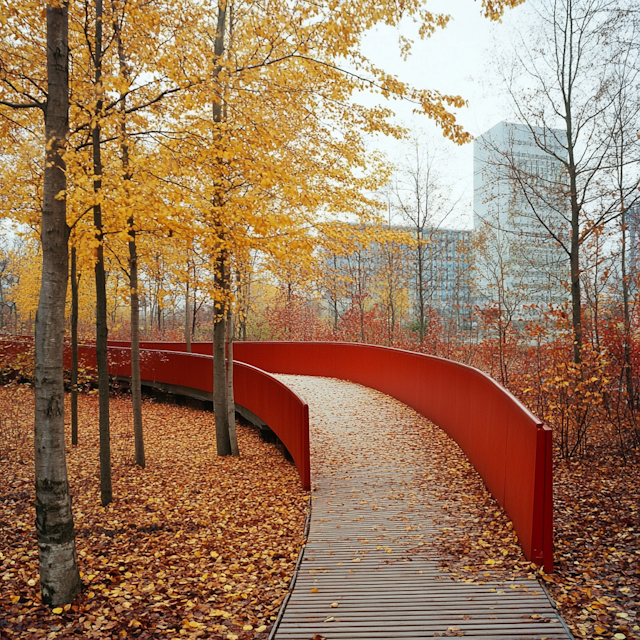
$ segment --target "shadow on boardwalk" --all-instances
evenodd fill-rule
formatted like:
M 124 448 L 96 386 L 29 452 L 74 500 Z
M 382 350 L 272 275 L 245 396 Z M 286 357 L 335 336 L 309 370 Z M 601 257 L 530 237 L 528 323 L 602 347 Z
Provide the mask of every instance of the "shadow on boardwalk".
M 280 374 L 279 378 L 300 393 L 310 405 L 312 477 L 312 509 L 309 537 L 292 593 L 274 637 L 278 640 L 409 638 L 449 637 L 517 639 L 572 638 L 542 587 L 533 578 L 502 582 L 456 581 L 441 569 L 433 537 L 449 517 L 439 506 L 424 480 L 433 464 L 424 442 L 424 419 L 406 406 L 374 390 L 343 381 Z

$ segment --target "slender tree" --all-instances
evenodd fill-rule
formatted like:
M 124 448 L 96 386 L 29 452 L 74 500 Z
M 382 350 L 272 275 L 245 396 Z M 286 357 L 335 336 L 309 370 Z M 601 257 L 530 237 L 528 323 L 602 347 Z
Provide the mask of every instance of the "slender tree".
M 71 389 L 71 412 L 72 444 L 77 446 L 78 442 L 78 338 L 79 302 L 78 298 L 79 294 L 79 278 L 77 266 L 77 248 L 72 245 L 71 252 L 71 286 L 72 290 L 71 329 L 71 344 L 72 360 L 70 385 Z
M 185 294 L 185 312 L 184 335 L 187 353 L 192 351 L 191 341 L 192 333 L 192 317 L 190 297 L 190 281 L 191 267 L 190 252 L 187 247 L 186 263 Z
M 439 277 L 437 263 L 445 247 L 435 237 L 443 223 L 452 212 L 457 203 L 451 201 L 447 194 L 452 190 L 444 186 L 439 168 L 442 163 L 441 151 L 431 142 L 425 143 L 423 135 L 417 135 L 413 138 L 411 152 L 399 169 L 394 192 L 395 206 L 409 225 L 414 238 L 413 249 L 414 255 L 412 276 L 414 287 L 414 298 L 413 302 L 414 314 L 417 325 L 419 342 L 423 341 L 427 332 L 429 319 L 435 293 L 439 283 Z
M 217 450 L 219 456 L 232 455 L 229 429 L 229 415 L 226 356 L 226 323 L 230 289 L 229 256 L 223 227 L 224 223 L 220 216 L 223 203 L 221 194 L 217 191 L 214 197 L 217 212 L 215 224 L 218 235 L 215 251 L 214 266 L 214 294 L 213 352 L 214 384 L 213 395 Z M 214 76 L 213 121 L 218 126 L 223 122 L 223 87 L 218 81 L 222 68 L 221 62 L 225 52 L 225 33 L 227 17 L 227 0 L 221 0 L 218 5 L 217 26 L 214 44 Z
M 637 181 L 638 169 L 640 162 L 640 143 L 637 133 L 637 125 L 640 115 L 640 99 L 637 94 L 638 81 L 640 77 L 640 50 L 637 45 L 628 47 L 617 63 L 609 89 L 612 99 L 612 112 L 610 132 L 613 143 L 611 151 L 611 163 L 614 168 L 614 183 L 620 205 L 620 262 L 623 321 L 623 378 L 625 382 L 627 403 L 632 412 L 637 410 L 637 390 L 634 384 L 634 370 L 632 354 L 632 315 L 631 306 L 633 269 L 636 265 L 629 265 L 629 257 L 636 251 L 637 247 L 630 248 L 629 228 L 633 225 L 637 228 L 639 222 L 638 207 L 640 196 L 637 189 L 628 189 Z M 630 33 L 634 36 L 631 41 L 637 41 L 640 25 L 634 24 Z
M 35 333 L 36 361 L 35 392 L 35 439 L 36 526 L 38 538 L 40 583 L 43 602 L 55 606 L 72 601 L 81 588 L 75 544 L 75 536 L 65 455 L 63 370 L 62 366 L 65 308 L 68 274 L 68 229 L 66 219 L 66 180 L 64 156 L 68 136 L 69 87 L 68 6 L 66 2 L 47 4 L 47 102 L 44 106 L 46 151 L 41 235 L 43 259 L 42 278 Z
M 98 371 L 99 399 L 100 463 L 100 478 L 101 500 L 103 507 L 113 500 L 111 473 L 109 406 L 109 382 L 107 344 L 108 340 L 106 277 L 104 255 L 104 234 L 101 197 L 102 177 L 101 121 L 104 102 L 102 82 L 103 54 L 103 0 L 95 0 L 95 27 L 93 47 L 93 61 L 96 96 L 94 116 L 92 129 L 93 173 L 94 192 L 96 197 L 93 207 L 93 217 L 97 243 L 95 266 L 96 308 L 96 351 Z
M 132 404 L 136 464 L 142 468 L 146 466 L 143 429 L 142 402 L 140 363 L 140 305 L 138 269 L 138 251 L 136 239 L 136 224 L 132 207 L 127 220 L 127 226 L 129 238 L 128 247 L 128 269 L 126 273 L 129 279 L 130 306 L 131 356 L 131 382 Z M 123 184 L 126 198 L 129 196 L 129 185 L 132 179 L 129 156 L 130 152 L 127 131 L 127 94 L 125 90 L 120 90 L 119 117 L 119 129 Z M 123 79 L 126 87 L 130 86 L 131 81 L 122 34 L 122 23 L 125 14 L 124 10 L 119 16 L 114 9 L 113 14 L 113 29 L 116 42 L 120 77 Z

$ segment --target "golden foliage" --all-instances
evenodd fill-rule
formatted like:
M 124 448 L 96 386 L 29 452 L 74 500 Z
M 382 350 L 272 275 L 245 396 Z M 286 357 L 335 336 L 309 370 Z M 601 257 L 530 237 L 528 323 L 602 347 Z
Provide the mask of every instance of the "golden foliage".
M 360 49 L 364 34 L 377 24 L 398 26 L 405 17 L 419 21 L 423 38 L 446 26 L 449 16 L 428 12 L 423 0 L 400 3 L 361 1 L 307 3 L 272 0 L 265 5 L 242 2 L 226 4 L 226 35 L 222 55 L 216 58 L 213 45 L 219 7 L 191 0 L 150 2 L 115 0 L 105 3 L 103 25 L 105 47 L 100 81 L 96 83 L 93 44 L 95 21 L 93 4 L 85 0 L 70 0 L 70 128 L 67 154 L 68 218 L 83 271 L 92 267 L 98 240 L 87 214 L 95 202 L 102 204 L 107 244 L 124 265 L 129 221 L 135 219 L 134 228 L 150 240 L 141 243 L 141 264 L 148 260 L 154 237 L 179 237 L 213 255 L 224 251 L 240 266 L 254 250 L 278 259 L 295 248 L 308 261 L 319 224 L 340 214 L 366 218 L 378 205 L 367 196 L 387 180 L 389 171 L 382 159 L 365 151 L 364 136 L 371 133 L 399 136 L 404 132 L 389 122 L 389 108 L 361 106 L 357 101 L 358 91 L 370 91 L 392 99 L 409 101 L 441 127 L 443 134 L 460 144 L 470 140 L 449 110 L 465 105 L 463 98 L 415 88 L 372 64 Z M 45 31 L 41 2 L 0 0 L 4 39 L 0 43 L 0 137 L 11 150 L 1 163 L 0 214 L 28 225 L 37 233 L 41 200 L 43 125 L 41 110 L 46 106 Z M 94 193 L 91 134 L 96 125 L 101 128 L 104 164 L 101 189 Z M 483 0 L 484 15 L 495 20 L 518 0 Z M 211 115 L 214 104 L 223 105 L 220 122 Z

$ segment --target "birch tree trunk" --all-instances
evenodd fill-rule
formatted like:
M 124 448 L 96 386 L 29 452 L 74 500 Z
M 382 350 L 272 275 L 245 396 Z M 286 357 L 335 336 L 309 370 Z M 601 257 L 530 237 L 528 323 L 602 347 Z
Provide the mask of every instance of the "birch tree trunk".
M 57 7 L 46 6 L 47 34 L 47 87 L 48 97 L 45 118 L 46 159 L 45 163 L 41 238 L 42 244 L 42 278 L 35 332 L 35 411 L 34 454 L 36 505 L 36 527 L 38 539 L 40 584 L 43 604 L 56 606 L 70 602 L 81 589 L 75 543 L 75 535 L 65 455 L 63 357 L 64 317 L 68 275 L 68 244 L 69 230 L 66 223 L 66 167 L 63 159 L 68 131 L 69 104 L 68 63 L 68 4 L 64 3 Z

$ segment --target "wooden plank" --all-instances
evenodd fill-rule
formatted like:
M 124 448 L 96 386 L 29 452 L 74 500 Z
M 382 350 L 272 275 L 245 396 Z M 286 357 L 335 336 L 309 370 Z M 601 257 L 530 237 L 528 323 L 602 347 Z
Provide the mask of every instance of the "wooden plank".
M 353 407 L 371 405 L 373 391 L 346 382 L 290 376 L 279 376 L 305 398 L 310 405 L 313 494 L 309 536 L 290 597 L 274 635 L 276 640 L 311 640 L 315 635 L 330 640 L 386 640 L 462 636 L 466 638 L 511 640 L 538 639 L 568 640 L 572 638 L 547 595 L 536 580 L 458 582 L 439 568 L 439 558 L 428 541 L 449 519 L 414 482 L 424 465 L 423 454 L 413 448 L 395 448 L 382 438 L 367 438 L 369 432 L 388 428 L 388 406 L 380 424 L 362 423 Z M 411 438 L 410 429 L 401 432 L 402 438 Z

